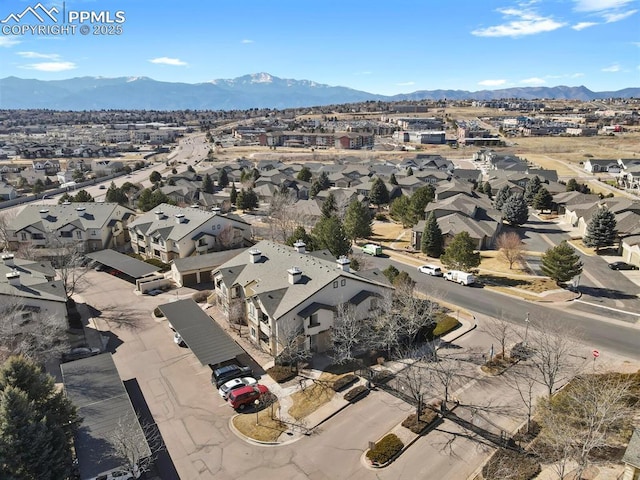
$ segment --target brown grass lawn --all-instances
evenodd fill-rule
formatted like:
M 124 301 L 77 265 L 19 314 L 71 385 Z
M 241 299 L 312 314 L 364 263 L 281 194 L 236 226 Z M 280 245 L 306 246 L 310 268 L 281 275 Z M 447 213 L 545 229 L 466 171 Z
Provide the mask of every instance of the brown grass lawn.
M 393 243 L 395 243 L 395 249 L 401 249 L 410 246 L 411 236 L 411 229 L 406 229 L 400 224 L 390 221 L 385 222 L 381 221 L 373 221 L 373 235 L 370 240 L 381 245 L 388 247 Z
M 241 414 L 233 418 L 233 424 L 237 430 L 246 436 L 255 440 L 265 442 L 275 442 L 282 433 L 288 430 L 287 425 L 272 417 L 272 410 L 277 417 L 278 402 L 273 403 L 273 411 L 271 405 L 258 412 L 258 424 L 256 424 L 256 413 L 251 413 Z
M 332 387 L 333 382 L 343 375 L 336 375 L 331 373 L 323 372 L 317 382 L 308 385 L 304 391 L 298 391 L 291 395 L 293 403 L 288 412 L 294 419 L 299 420 L 307 416 L 329 401 L 334 397 L 335 393 Z
M 518 263 L 514 263 L 512 269 L 509 269 L 509 265 L 507 261 L 501 258 L 498 251 L 481 251 L 481 263 L 479 267 L 481 274 L 483 270 L 488 270 L 492 272 L 497 272 L 514 275 L 529 275 L 530 273 L 524 266 Z

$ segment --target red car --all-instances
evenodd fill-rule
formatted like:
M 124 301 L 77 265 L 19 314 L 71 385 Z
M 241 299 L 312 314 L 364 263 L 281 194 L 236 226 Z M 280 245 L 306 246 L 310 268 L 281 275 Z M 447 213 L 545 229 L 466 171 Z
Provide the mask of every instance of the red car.
M 263 395 L 269 392 L 268 388 L 264 385 L 258 384 L 259 385 L 241 387 L 233 390 L 229 393 L 228 400 L 229 404 L 236 410 L 243 410 L 247 405 L 252 404 Z

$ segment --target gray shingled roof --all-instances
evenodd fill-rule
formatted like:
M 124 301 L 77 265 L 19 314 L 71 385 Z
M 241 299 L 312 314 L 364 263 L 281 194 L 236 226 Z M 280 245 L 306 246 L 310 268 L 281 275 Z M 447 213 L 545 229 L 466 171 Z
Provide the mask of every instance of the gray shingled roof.
M 42 205 L 34 204 L 26 205 L 11 223 L 11 228 L 17 232 L 27 227 L 32 226 L 44 232 L 55 231 L 68 224 L 72 223 L 86 230 L 87 228 L 100 229 L 112 218 L 122 219 L 129 215 L 135 215 L 133 211 L 116 203 L 88 202 L 84 203 L 77 203 L 53 205 Z M 40 210 L 48 210 L 45 218 L 41 218 Z
M 148 445 L 141 429 L 129 398 L 110 353 L 105 353 L 96 356 L 61 364 L 64 387 L 67 395 L 76 407 L 83 422 L 76 435 L 75 442 L 81 479 L 94 478 L 100 474 L 120 467 L 121 463 L 112 456 L 114 449 L 110 438 L 120 425 L 130 425 L 133 433 L 148 451 Z
M 61 280 L 47 280 L 55 276 L 55 272 L 48 262 L 36 262 L 19 259 L 14 259 L 14 266 L 10 266 L 0 261 L 0 295 L 6 295 L 19 298 L 28 298 L 58 302 L 66 302 L 66 295 L 63 284 Z M 18 271 L 20 284 L 16 286 L 10 284 L 5 274 Z
M 161 305 L 158 307 L 195 355 L 203 366 L 214 365 L 234 359 L 238 355 L 245 353 L 243 349 L 207 314 L 191 299 L 185 299 Z
M 86 256 L 102 264 L 120 271 L 136 279 L 150 275 L 161 270 L 157 267 L 129 256 L 110 249 L 106 249 L 100 251 L 89 253 Z
M 640 428 L 636 428 L 629 443 L 622 460 L 625 463 L 633 465 L 635 467 L 640 469 Z
M 222 265 L 215 273 L 221 273 L 224 284 L 230 289 L 235 283 L 244 288 L 249 286 L 247 296 L 256 295 L 262 299 L 265 292 L 274 292 L 282 290 L 282 296 L 271 316 L 277 319 L 309 298 L 326 286 L 339 279 L 346 278 L 362 282 L 363 286 L 367 284 L 388 288 L 388 283 L 361 276 L 356 273 L 343 271 L 335 264 L 335 259 L 325 260 L 309 254 L 299 254 L 292 248 L 264 240 L 252 247 L 260 250 L 262 258 L 258 263 L 250 263 L 249 249 Z M 303 281 L 294 285 L 289 283 L 287 270 L 294 266 L 301 269 Z
M 182 258 L 174 258 L 173 263 L 179 272 L 186 272 L 196 270 L 200 270 L 208 268 L 212 270 L 217 267 L 226 262 L 247 249 L 242 248 L 210 253 L 202 255 L 198 255 Z

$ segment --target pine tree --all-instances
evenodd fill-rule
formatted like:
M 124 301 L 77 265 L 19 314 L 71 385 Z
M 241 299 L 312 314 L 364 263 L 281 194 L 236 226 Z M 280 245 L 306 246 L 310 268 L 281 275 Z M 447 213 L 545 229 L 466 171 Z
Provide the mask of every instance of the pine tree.
M 312 173 L 308 167 L 304 166 L 298 173 L 296 177 L 297 179 L 301 181 L 308 182 L 310 181 L 312 177 Z
M 440 258 L 443 265 L 450 269 L 468 271 L 479 266 L 481 260 L 480 253 L 475 251 L 476 244 L 467 232 L 463 231 L 455 235 L 444 251 Z
M 503 205 L 501 210 L 504 219 L 512 226 L 520 226 L 527 222 L 528 216 L 528 209 L 527 204 L 522 194 L 517 193 L 510 196 Z
M 323 171 L 324 172 L 321 172 L 318 178 L 318 182 L 321 190 L 325 190 L 329 188 L 330 186 L 330 181 L 327 173 Z
M 544 210 L 548 210 L 552 208 L 553 202 L 553 197 L 549 191 L 545 187 L 541 187 L 540 189 L 534 198 L 532 207 L 540 211 Z
M 398 185 L 398 183 L 394 173 L 392 173 L 389 180 L 389 183 L 393 185 Z
M 302 226 L 297 226 L 292 235 L 286 239 L 285 244 L 291 246 L 299 240 L 302 240 L 305 244 L 305 249 L 308 251 L 314 251 L 314 242 L 312 237 L 307 233 L 306 229 Z
M 354 241 L 360 238 L 369 238 L 372 234 L 372 218 L 369 209 L 360 202 L 354 199 L 349 205 L 346 212 L 344 222 L 344 228 L 348 238 Z
M 318 180 L 314 180 L 311 185 L 309 193 L 310 197 L 313 198 L 317 196 L 318 194 L 322 189 L 320 184 Z
M 213 194 L 214 192 L 214 185 L 212 180 L 209 174 L 207 172 L 207 175 L 206 173 L 202 182 L 202 191 L 209 194 Z
M 410 199 L 410 207 L 413 224 L 425 218 L 425 209 L 427 205 L 435 199 L 435 190 L 433 186 L 429 184 L 419 188 L 414 192 Z
M 617 235 L 617 223 L 614 214 L 606 207 L 602 207 L 597 210 L 590 221 L 587 226 L 586 233 L 583 238 L 583 243 L 588 247 L 595 248 L 597 253 L 600 248 L 610 246 L 616 241 Z
M 230 194 L 230 200 L 231 204 L 236 205 L 238 192 L 237 191 L 234 183 L 233 182 Z
M 246 193 L 244 188 L 241 188 L 240 192 L 237 193 L 236 202 L 236 207 L 241 210 L 244 211 L 246 210 L 246 204 L 245 197 Z
M 327 218 L 321 218 L 316 224 L 312 231 L 313 242 L 316 247 L 320 249 L 326 248 L 336 257 L 343 255 L 347 255 L 351 247 L 351 243 L 346 234 L 342 222 L 335 216 Z
M 413 217 L 411 209 L 410 200 L 408 196 L 402 195 L 393 200 L 390 206 L 390 215 L 392 219 L 398 222 L 401 222 L 404 229 L 405 228 L 410 227 L 414 225 Z
M 220 188 L 226 188 L 229 184 L 229 180 L 227 172 L 224 168 L 222 168 L 219 175 L 218 180 L 218 184 Z
M 525 189 L 524 198 L 527 204 L 528 205 L 532 205 L 535 196 L 538 192 L 542 186 L 540 178 L 537 175 L 528 181 Z
M 489 182 L 488 181 L 483 184 L 482 192 L 487 195 L 491 200 L 492 197 L 492 188 Z
M 252 210 L 258 208 L 259 204 L 259 199 L 253 188 L 249 187 L 246 192 L 245 195 L 245 201 L 246 209 L 248 210 Z
M 506 186 L 501 187 L 496 195 L 494 199 L 494 206 L 497 210 L 501 210 L 504 203 L 511 195 L 511 190 L 510 192 L 509 186 L 505 185 Z
M 159 172 L 154 170 L 150 175 L 149 179 L 151 183 L 156 183 L 162 180 L 162 177 L 160 173 Z
M 442 232 L 437 222 L 434 212 L 430 212 L 428 217 L 422 234 L 420 247 L 422 252 L 431 257 L 439 258 L 442 253 L 444 242 Z
M 566 190 L 567 192 L 572 191 L 579 191 L 579 185 L 575 178 L 573 178 L 569 180 L 566 185 Z
M 565 240 L 558 245 L 546 251 L 543 255 L 541 261 L 541 271 L 559 284 L 565 282 L 582 273 L 582 269 L 583 265 L 578 255 Z
M 382 180 L 378 176 L 372 183 L 369 198 L 371 203 L 379 207 L 382 205 L 389 203 L 389 192 L 386 186 Z
M 410 167 L 409 166 L 406 170 L 406 176 L 413 176 L 414 174 L 413 169 Z
M 323 217 L 329 217 L 336 214 L 337 210 L 337 204 L 333 193 L 329 193 L 322 205 L 321 212 Z

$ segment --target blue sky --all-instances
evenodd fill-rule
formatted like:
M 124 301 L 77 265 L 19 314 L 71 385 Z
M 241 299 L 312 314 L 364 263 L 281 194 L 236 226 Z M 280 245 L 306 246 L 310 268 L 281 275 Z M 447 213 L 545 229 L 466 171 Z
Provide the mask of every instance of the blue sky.
M 326 0 L 317 2 L 301 0 L 183 1 L 101 0 L 67 0 L 64 11 L 125 12 L 121 35 L 66 35 L 0 34 L 0 77 L 14 76 L 47 80 L 84 76 L 144 76 L 163 81 L 198 83 L 264 71 L 281 78 L 304 79 L 387 95 L 422 90 L 447 89 L 481 90 L 523 86 L 584 85 L 595 92 L 640 86 L 640 0 L 533 0 L 528 2 L 484 0 Z M 0 21 L 37 5 L 37 1 L 7 0 L 0 3 Z M 2 26 L 39 23 L 29 12 L 18 21 L 10 17 Z M 63 12 L 62 1 L 44 2 L 43 7 Z

